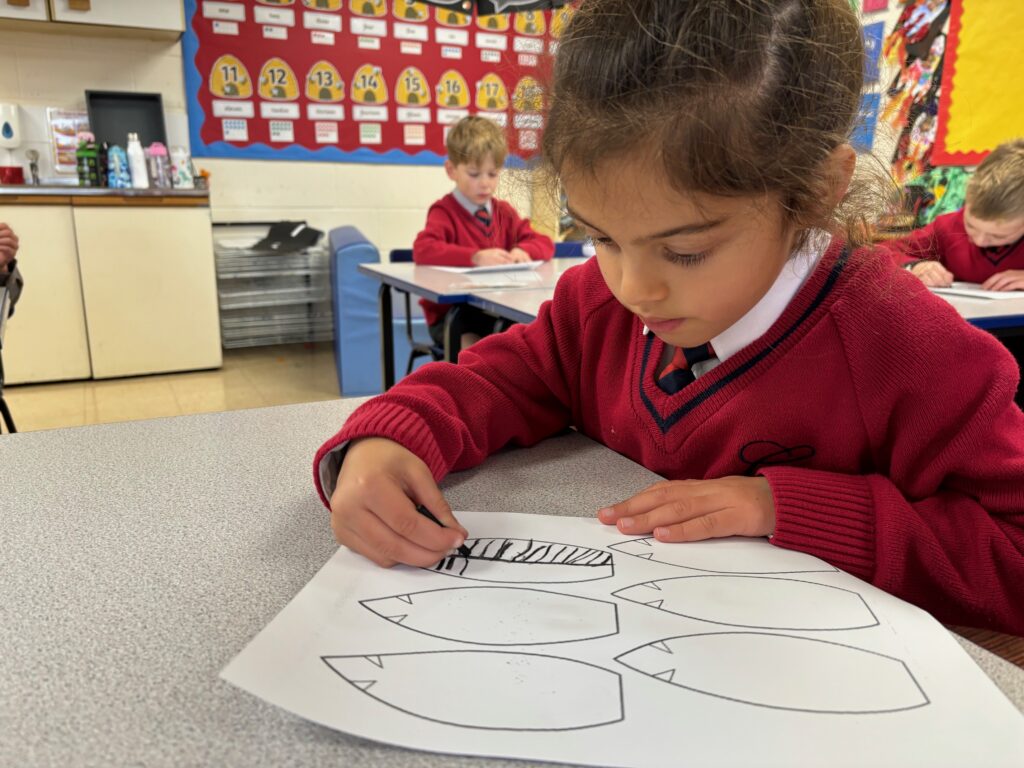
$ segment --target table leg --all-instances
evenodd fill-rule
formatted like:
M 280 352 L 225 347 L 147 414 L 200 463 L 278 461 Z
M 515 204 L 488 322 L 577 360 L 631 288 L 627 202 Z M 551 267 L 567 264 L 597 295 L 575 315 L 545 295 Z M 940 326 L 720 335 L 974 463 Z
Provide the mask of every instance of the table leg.
M 462 307 L 460 304 L 456 304 L 445 314 L 444 337 L 444 358 L 446 362 L 456 363 L 461 347 L 461 327 L 458 322 Z
M 380 336 L 382 387 L 383 392 L 388 390 L 395 384 L 394 339 L 393 316 L 391 286 L 383 282 L 380 287 L 378 295 L 380 326 Z

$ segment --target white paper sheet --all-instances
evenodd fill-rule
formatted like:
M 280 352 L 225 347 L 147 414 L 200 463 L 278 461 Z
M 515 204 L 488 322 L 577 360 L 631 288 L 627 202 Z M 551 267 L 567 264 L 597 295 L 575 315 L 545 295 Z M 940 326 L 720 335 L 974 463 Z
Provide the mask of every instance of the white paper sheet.
M 949 287 L 932 287 L 929 289 L 936 293 L 963 296 L 974 298 L 998 300 L 1021 298 L 1024 294 L 1020 291 L 996 291 L 982 290 L 980 284 L 975 283 L 954 281 Z
M 959 766 L 1020 766 L 1024 750 L 1024 719 L 941 625 L 925 613 L 813 557 L 777 548 L 762 540 L 732 539 L 674 546 L 624 537 L 595 520 L 537 515 L 461 512 L 456 515 L 474 536 L 470 558 L 452 555 L 432 570 L 399 567 L 385 571 L 343 548 L 221 674 L 224 679 L 302 717 L 351 734 L 409 748 L 449 753 L 614 766 Z
M 442 271 L 454 273 L 465 274 L 500 272 L 508 272 L 524 270 L 533 270 L 538 268 L 545 262 L 537 261 L 531 261 L 527 262 L 522 262 L 474 267 L 456 267 L 436 266 L 432 268 Z

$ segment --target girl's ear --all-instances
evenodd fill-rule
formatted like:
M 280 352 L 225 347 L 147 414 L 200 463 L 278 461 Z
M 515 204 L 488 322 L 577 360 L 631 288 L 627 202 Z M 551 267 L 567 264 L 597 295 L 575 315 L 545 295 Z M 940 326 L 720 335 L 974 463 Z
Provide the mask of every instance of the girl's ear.
M 857 159 L 856 152 L 850 144 L 846 143 L 837 146 L 830 154 L 826 161 L 827 167 L 827 177 L 829 181 L 831 208 L 837 206 L 843 199 L 850 185 L 856 167 Z

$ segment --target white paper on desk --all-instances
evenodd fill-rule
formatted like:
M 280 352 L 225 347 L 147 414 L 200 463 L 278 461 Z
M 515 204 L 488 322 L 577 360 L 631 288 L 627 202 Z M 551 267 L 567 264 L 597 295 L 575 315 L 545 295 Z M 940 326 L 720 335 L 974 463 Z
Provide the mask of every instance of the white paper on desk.
M 472 273 L 465 275 L 474 289 L 480 289 L 485 288 L 498 289 L 534 288 L 541 287 L 545 282 L 536 271 L 522 271 L 478 274 Z
M 967 282 L 955 282 L 946 287 L 929 287 L 933 292 L 941 294 L 956 295 L 974 298 L 998 300 L 1005 299 L 1018 299 L 1024 296 L 1024 292 L 1018 291 L 993 291 L 981 289 L 980 284 Z
M 592 519 L 461 511 L 457 516 L 475 537 L 471 557 L 450 556 L 433 571 L 403 567 L 384 570 L 342 548 L 261 633 L 223 670 L 222 678 L 301 717 L 354 735 L 417 750 L 607 766 L 959 766 L 1020 766 L 1024 750 L 1024 719 L 942 626 L 924 612 L 812 557 L 744 538 L 672 546 L 623 536 Z
M 456 267 L 436 266 L 432 268 L 442 271 L 454 273 L 465 274 L 500 272 L 512 272 L 524 270 L 534 270 L 540 267 L 544 262 L 538 261 L 531 261 L 527 262 L 522 262 L 474 267 Z

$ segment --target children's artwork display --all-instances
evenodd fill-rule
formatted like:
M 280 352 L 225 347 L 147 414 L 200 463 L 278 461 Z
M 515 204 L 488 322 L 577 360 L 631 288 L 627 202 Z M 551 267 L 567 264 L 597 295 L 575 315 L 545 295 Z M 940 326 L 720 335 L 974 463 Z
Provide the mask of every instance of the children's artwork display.
M 969 166 L 979 164 L 989 152 L 1003 142 L 1018 138 L 1023 134 L 1018 106 L 1024 99 L 1024 81 L 1021 77 L 1022 58 L 1019 31 L 1024 25 L 1024 4 L 1018 0 L 951 0 L 947 62 L 942 76 L 943 84 L 938 107 L 938 127 L 933 158 L 935 164 Z
M 382 569 L 342 547 L 278 616 L 221 672 L 224 680 L 304 718 L 337 730 L 401 747 L 438 752 L 607 766 L 723 765 L 820 766 L 1017 766 L 1024 751 L 1024 719 L 941 625 L 928 614 L 809 555 L 774 547 L 764 540 L 727 539 L 680 545 L 624 536 L 594 519 L 460 511 L 457 518 L 469 529 L 468 554 L 452 553 L 434 567 Z
M 543 122 L 543 70 L 573 9 L 569 6 L 552 11 L 518 10 L 535 0 L 500 0 L 500 15 L 480 16 L 409 0 L 186 0 L 186 31 L 183 42 L 192 151 L 194 156 L 332 161 L 436 164 L 443 161 L 446 129 L 469 113 L 484 116 L 506 128 L 511 154 L 524 158 L 537 152 Z
M 938 126 L 939 98 L 947 44 L 946 30 L 949 17 L 949 0 L 904 0 L 904 6 L 894 28 L 883 43 L 883 53 L 888 62 L 898 69 L 886 91 L 886 101 L 881 110 L 880 120 L 892 127 L 898 136 L 891 164 L 892 177 L 901 184 L 913 181 L 933 165 L 931 156 Z

